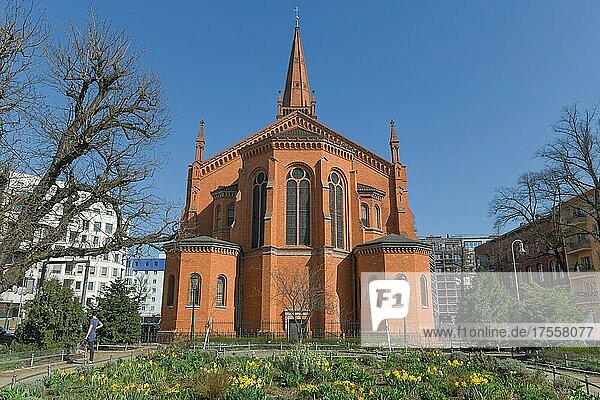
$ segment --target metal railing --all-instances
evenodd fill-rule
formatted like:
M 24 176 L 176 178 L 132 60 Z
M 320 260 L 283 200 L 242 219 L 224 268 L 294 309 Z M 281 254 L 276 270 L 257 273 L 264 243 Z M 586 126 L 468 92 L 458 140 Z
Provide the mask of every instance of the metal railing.
M 3 354 L 0 363 L 0 371 L 10 370 L 31 367 L 57 362 L 64 362 L 71 358 L 76 352 L 74 348 L 69 348 L 65 349 L 40 350 L 25 352 L 7 353 Z
M 209 337 L 228 338 L 263 338 L 267 340 L 272 339 L 287 339 L 297 337 L 300 333 L 303 339 L 337 339 L 360 338 L 360 322 L 356 321 L 340 322 L 312 322 L 308 321 L 304 327 L 298 332 L 293 326 L 291 329 L 282 321 L 213 321 L 210 326 Z M 188 329 L 185 331 L 159 331 L 155 340 L 159 343 L 166 343 L 173 340 L 190 338 L 190 333 Z M 206 326 L 203 324 L 198 324 L 195 329 L 195 334 L 196 338 L 203 337 L 206 332 Z

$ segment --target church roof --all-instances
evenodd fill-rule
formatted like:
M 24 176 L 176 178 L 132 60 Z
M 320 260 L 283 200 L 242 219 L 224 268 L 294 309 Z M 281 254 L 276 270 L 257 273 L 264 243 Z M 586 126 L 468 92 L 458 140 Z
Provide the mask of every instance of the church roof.
M 231 197 L 236 195 L 238 190 L 238 184 L 236 181 L 236 183 L 226 186 L 220 186 L 212 191 L 211 190 L 211 195 L 214 197 Z
M 304 54 L 300 37 L 299 27 L 297 25 L 295 28 L 285 85 L 283 99 L 283 107 L 306 107 L 311 105 L 311 95 L 309 86 Z
M 357 191 L 360 193 L 365 193 L 381 197 L 383 198 L 385 196 L 386 192 L 380 189 L 371 186 L 366 184 L 358 183 L 357 184 Z
M 393 164 L 386 159 L 372 152 L 316 120 L 314 95 L 312 96 L 309 88 L 307 70 L 298 26 L 296 26 L 291 49 L 283 99 L 278 100 L 279 109 L 276 121 L 259 131 L 249 136 L 219 153 L 196 165 L 199 169 L 198 174 L 200 176 L 210 173 L 225 164 L 237 159 L 244 152 L 248 151 L 252 146 L 269 138 L 274 137 L 285 139 L 299 138 L 304 139 L 323 139 L 351 153 L 353 159 L 379 171 L 385 175 L 389 175 L 393 170 Z

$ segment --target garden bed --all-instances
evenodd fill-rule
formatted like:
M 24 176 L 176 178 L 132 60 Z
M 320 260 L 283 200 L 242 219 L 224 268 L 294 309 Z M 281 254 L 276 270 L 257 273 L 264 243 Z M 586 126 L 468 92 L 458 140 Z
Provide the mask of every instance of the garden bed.
M 501 360 L 482 354 L 468 354 L 445 355 L 437 351 L 417 351 L 389 356 L 382 362 L 370 354 L 360 358 L 335 358 L 300 347 L 268 358 L 255 359 L 248 357 L 214 357 L 202 352 L 178 348 L 167 348 L 144 357 L 118 362 L 114 365 L 98 368 L 56 373 L 35 384 L 21 385 L 12 390 L 7 388 L 0 391 L 0 399 L 132 399 L 225 399 L 229 400 L 298 399 L 354 400 L 479 399 L 491 400 L 600 399 L 596 396 L 586 395 L 578 383 L 562 378 L 554 382 L 547 380 L 543 374 L 529 370 L 521 362 L 511 359 Z

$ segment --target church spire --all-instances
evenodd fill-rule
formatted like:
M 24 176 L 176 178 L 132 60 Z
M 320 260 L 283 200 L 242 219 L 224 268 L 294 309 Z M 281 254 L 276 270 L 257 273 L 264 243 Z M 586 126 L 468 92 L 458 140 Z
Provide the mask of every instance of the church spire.
M 299 111 L 316 119 L 316 101 L 313 93 L 312 96 L 309 86 L 304 54 L 300 37 L 298 10 L 296 8 L 296 23 L 290 56 L 283 96 L 280 108 L 278 105 L 278 119 L 295 111 Z
M 196 140 L 196 161 L 197 161 L 201 162 L 203 157 L 203 153 L 205 145 L 204 132 L 204 124 L 205 126 L 204 120 L 200 120 L 200 125 L 198 133 Z
M 390 143 L 389 141 L 390 146 L 392 161 L 394 164 L 399 163 L 399 141 L 396 133 L 395 126 L 395 121 L 392 119 L 390 122 L 391 129 L 390 138 Z

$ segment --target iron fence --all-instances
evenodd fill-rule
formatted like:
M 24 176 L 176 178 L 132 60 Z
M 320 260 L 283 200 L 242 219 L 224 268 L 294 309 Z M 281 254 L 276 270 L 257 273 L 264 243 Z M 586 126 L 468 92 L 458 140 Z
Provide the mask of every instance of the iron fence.
M 205 336 L 208 331 L 209 338 L 254 338 L 275 339 L 315 339 L 348 339 L 360 337 L 360 325 L 359 321 L 337 322 L 308 322 L 300 326 L 280 321 L 213 321 L 209 326 L 200 324 L 194 328 L 194 337 L 198 339 Z M 156 335 L 156 342 L 164 343 L 179 339 L 190 339 L 192 335 L 191 329 L 184 331 L 159 331 Z

